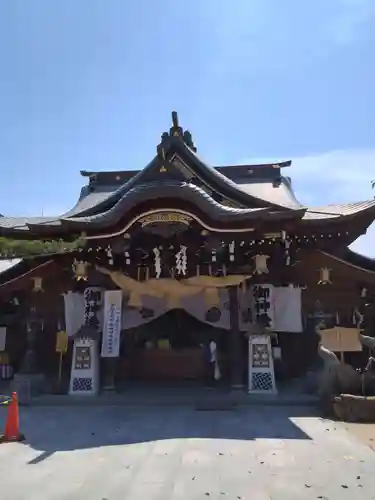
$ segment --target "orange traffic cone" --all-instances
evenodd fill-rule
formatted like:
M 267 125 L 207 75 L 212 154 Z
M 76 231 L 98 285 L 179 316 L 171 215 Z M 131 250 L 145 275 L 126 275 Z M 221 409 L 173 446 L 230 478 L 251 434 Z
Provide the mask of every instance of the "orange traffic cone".
M 1 439 L 1 442 L 10 442 L 21 441 L 25 439 L 23 435 L 19 431 L 19 414 L 17 394 L 16 392 L 13 392 L 11 401 L 8 407 L 7 417 L 6 421 L 4 434 Z

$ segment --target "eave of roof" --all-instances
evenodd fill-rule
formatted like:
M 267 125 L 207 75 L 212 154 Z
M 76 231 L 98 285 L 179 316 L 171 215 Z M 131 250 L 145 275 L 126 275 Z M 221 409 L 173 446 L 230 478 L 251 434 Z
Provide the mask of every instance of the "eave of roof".
M 357 268 L 364 271 L 370 272 L 375 274 L 375 259 L 355 252 L 348 247 L 343 247 L 334 252 L 320 251 L 325 255 L 349 265 Z
M 290 167 L 293 161 L 289 160 L 288 161 L 276 162 L 272 163 L 252 164 L 241 164 L 213 166 L 213 168 L 218 171 L 227 176 L 228 170 L 233 169 L 257 169 L 255 170 L 261 169 L 262 170 L 269 167 L 274 168 L 281 168 Z M 80 172 L 81 176 L 87 178 L 104 175 L 114 177 L 118 176 L 119 177 L 125 176 L 129 179 L 135 175 L 141 172 L 143 170 L 109 171 L 91 171 L 81 170 Z
M 271 201 L 262 199 L 261 197 L 248 193 L 241 188 L 241 186 L 227 177 L 222 173 L 213 167 L 204 163 L 185 143 L 176 137 L 172 144 L 174 144 L 174 150 L 181 158 L 193 171 L 196 176 L 210 187 L 219 191 L 225 196 L 247 206 L 249 206 L 255 202 L 258 206 L 265 206 L 272 207 L 276 209 L 283 209 L 287 208 Z
M 300 218 L 304 215 L 305 209 L 292 211 L 288 210 L 284 211 L 275 211 L 268 207 L 260 208 L 235 208 L 226 206 L 221 204 L 215 200 L 201 188 L 193 184 L 189 183 L 166 182 L 162 185 L 155 183 L 150 183 L 136 186 L 125 194 L 111 209 L 103 213 L 91 216 L 83 217 L 72 217 L 60 219 L 63 226 L 78 227 L 81 231 L 88 228 L 102 229 L 107 228 L 119 222 L 125 213 L 130 210 L 143 201 L 163 198 L 165 200 L 178 198 L 178 199 L 193 203 L 197 206 L 213 220 L 219 221 L 225 223 L 244 221 L 248 221 L 256 219 L 271 219 Z
M 327 222 L 344 218 L 348 220 L 359 215 L 375 215 L 375 200 L 369 200 L 351 203 L 321 206 L 319 207 L 309 207 L 304 215 L 302 220 L 306 223 L 320 221 L 325 221 Z

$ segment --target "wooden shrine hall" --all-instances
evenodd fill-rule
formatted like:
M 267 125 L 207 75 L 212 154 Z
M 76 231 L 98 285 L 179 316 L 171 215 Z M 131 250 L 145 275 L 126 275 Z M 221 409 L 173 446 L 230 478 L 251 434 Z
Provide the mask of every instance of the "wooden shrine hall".
M 349 250 L 348 246 L 366 231 L 375 218 L 375 200 L 307 208 L 296 198 L 290 178 L 283 174 L 292 162 L 256 165 L 210 166 L 200 159 L 191 134 L 180 126 L 177 115 L 173 111 L 171 129 L 163 134 L 150 163 L 141 170 L 80 172 L 86 183 L 75 206 L 58 217 L 0 217 L 0 253 L 2 259 L 21 258 L 21 262 L 0 274 L 0 364 L 9 367 L 8 374 L 38 375 L 45 380 L 46 387 L 64 386 L 71 394 L 95 394 L 102 388 L 120 388 L 136 380 L 152 383 L 191 381 L 198 384 L 213 383 L 247 389 L 251 392 L 276 391 L 278 381 L 300 377 L 316 362 L 317 324 L 323 321 L 326 327 L 359 325 L 371 335 L 374 319 L 372 300 L 375 278 L 375 262 Z

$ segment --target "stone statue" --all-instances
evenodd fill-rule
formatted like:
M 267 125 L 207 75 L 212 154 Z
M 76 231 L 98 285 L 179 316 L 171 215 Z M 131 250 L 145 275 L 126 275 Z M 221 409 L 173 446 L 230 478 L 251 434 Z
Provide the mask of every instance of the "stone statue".
M 372 350 L 375 350 L 375 338 L 368 336 L 364 336 L 366 335 L 359 334 L 359 340 L 362 346 L 365 346 Z

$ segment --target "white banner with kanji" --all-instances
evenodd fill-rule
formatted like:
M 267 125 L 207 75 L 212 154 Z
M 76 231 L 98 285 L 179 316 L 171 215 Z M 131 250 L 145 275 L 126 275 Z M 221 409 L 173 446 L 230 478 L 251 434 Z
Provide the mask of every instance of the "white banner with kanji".
M 101 353 L 101 357 L 119 357 L 120 343 L 122 304 L 122 290 L 114 290 L 112 291 L 105 291 L 104 296 L 104 310 L 103 333 Z

